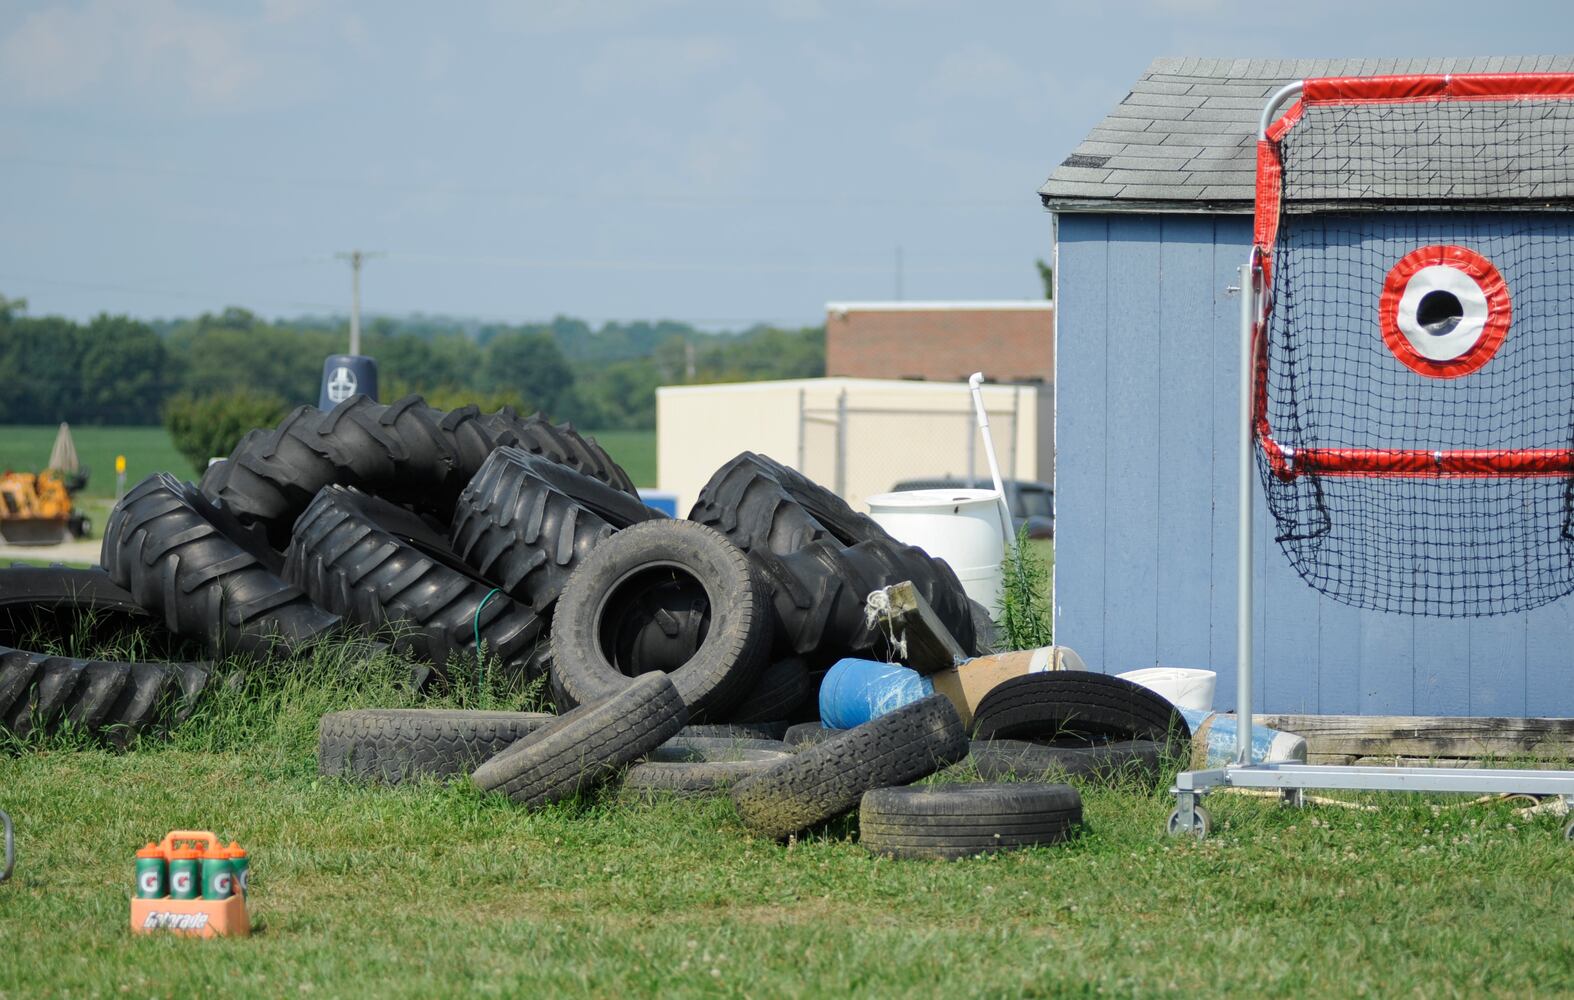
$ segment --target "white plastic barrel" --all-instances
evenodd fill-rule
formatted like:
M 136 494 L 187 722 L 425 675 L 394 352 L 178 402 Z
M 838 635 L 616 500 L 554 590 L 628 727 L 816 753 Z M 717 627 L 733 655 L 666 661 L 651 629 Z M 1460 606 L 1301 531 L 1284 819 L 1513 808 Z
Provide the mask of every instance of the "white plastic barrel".
M 1116 675 L 1159 693 L 1177 707 L 1205 712 L 1211 712 L 1217 676 L 1214 671 L 1202 669 L 1171 667 L 1153 667 L 1129 671 Z
M 929 555 L 945 560 L 956 573 L 969 597 L 985 606 L 993 615 L 1002 590 L 1004 546 L 999 494 L 993 490 L 961 488 L 920 490 L 886 493 L 867 497 L 871 517 L 896 539 L 925 550 Z

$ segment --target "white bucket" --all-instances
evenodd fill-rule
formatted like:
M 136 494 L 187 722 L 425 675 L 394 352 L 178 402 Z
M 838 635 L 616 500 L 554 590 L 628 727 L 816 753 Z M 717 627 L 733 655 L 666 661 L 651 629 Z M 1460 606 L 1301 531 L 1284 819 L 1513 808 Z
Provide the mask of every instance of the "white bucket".
M 1154 667 L 1129 671 L 1116 675 L 1159 693 L 1178 708 L 1191 709 L 1203 712 L 1211 712 L 1217 676 L 1215 671 L 1202 669 L 1171 667 Z
M 945 560 L 956 573 L 968 596 L 994 613 L 1002 590 L 1004 548 L 999 494 L 992 490 L 960 488 L 919 490 L 879 494 L 866 498 L 872 518 L 897 540 L 924 549 L 930 556 Z

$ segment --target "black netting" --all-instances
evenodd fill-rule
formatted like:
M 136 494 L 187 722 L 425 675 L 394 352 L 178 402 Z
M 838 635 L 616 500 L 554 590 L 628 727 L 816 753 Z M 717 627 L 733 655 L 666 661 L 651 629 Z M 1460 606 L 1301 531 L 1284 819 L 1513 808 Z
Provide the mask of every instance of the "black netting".
M 1266 414 L 1274 440 L 1292 451 L 1326 448 L 1440 451 L 1574 449 L 1574 221 L 1569 196 L 1574 192 L 1573 101 L 1313 105 L 1282 140 L 1284 197 L 1272 262 L 1272 298 L 1267 330 Z M 1281 546 L 1308 583 L 1340 602 L 1384 611 L 1453 616 L 1508 613 L 1534 607 L 1574 591 L 1574 479 L 1568 475 L 1502 476 L 1275 474 L 1260 447 L 1259 464 Z M 1408 253 L 1429 245 L 1460 245 L 1488 259 L 1505 280 L 1512 303 L 1512 323 L 1500 348 L 1481 369 L 1457 378 L 1427 378 L 1403 364 L 1383 341 L 1378 304 L 1389 271 Z

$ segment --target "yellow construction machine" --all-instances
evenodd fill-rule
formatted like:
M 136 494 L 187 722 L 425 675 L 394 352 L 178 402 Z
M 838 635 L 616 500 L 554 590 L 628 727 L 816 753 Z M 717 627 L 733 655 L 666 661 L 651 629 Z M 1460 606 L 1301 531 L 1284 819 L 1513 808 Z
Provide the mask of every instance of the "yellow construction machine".
M 52 470 L 36 473 L 6 471 L 0 474 L 0 540 L 13 545 L 47 545 L 60 543 L 69 536 L 79 538 L 86 536 L 91 530 L 90 520 L 74 507 L 71 494 L 85 482 L 85 477 L 73 476 L 65 478 Z

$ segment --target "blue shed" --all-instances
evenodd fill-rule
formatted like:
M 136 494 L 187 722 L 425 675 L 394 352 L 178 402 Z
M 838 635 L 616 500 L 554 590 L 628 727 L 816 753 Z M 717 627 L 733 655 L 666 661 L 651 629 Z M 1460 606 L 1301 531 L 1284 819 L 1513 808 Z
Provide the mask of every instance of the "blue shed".
M 1155 60 L 1124 99 L 1053 172 L 1039 194 L 1054 218 L 1056 302 L 1056 482 L 1055 635 L 1094 667 L 1112 673 L 1148 666 L 1206 666 L 1219 672 L 1218 707 L 1234 706 L 1235 570 L 1239 306 L 1232 287 L 1252 245 L 1257 120 L 1267 99 L 1287 83 L 1308 78 L 1427 73 L 1574 73 L 1574 57 L 1407 60 Z M 1254 516 L 1256 711 L 1269 713 L 1534 716 L 1574 716 L 1574 600 L 1562 598 L 1521 613 L 1480 617 L 1428 617 L 1363 608 L 1330 599 L 1304 581 L 1275 540 L 1274 522 L 1258 486 Z M 1574 228 L 1555 235 L 1568 246 Z

